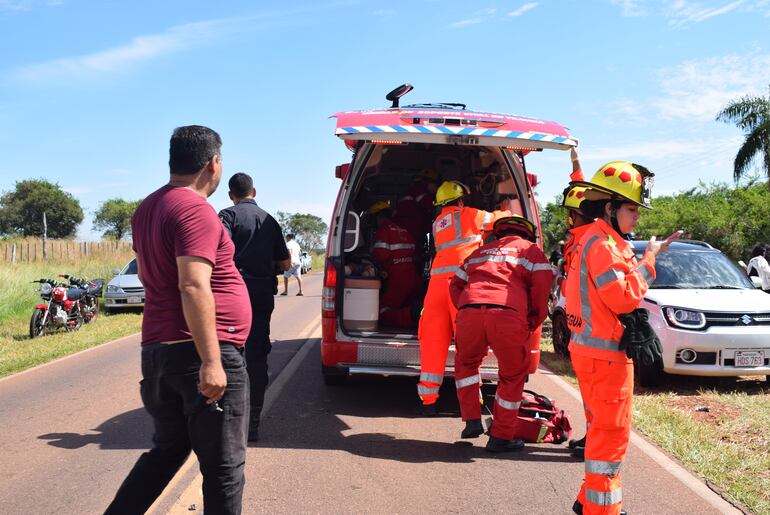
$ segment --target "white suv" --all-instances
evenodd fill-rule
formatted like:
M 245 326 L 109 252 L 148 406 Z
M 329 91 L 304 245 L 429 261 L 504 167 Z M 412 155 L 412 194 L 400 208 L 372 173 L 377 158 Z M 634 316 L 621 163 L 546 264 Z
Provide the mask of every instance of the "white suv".
M 723 254 L 706 243 L 691 241 L 673 243 L 668 252 L 657 257 L 656 278 L 640 306 L 650 311 L 650 322 L 660 339 L 664 349 L 662 366 L 636 367 L 640 382 L 643 386 L 653 386 L 659 383 L 664 373 L 703 376 L 770 375 L 770 295 L 756 289 L 746 276 Z M 557 351 L 565 354 L 569 339 L 564 312 L 564 301 L 561 297 L 552 316 L 554 335 L 554 345 Z M 647 241 L 635 241 L 631 243 L 637 256 L 642 257 Z

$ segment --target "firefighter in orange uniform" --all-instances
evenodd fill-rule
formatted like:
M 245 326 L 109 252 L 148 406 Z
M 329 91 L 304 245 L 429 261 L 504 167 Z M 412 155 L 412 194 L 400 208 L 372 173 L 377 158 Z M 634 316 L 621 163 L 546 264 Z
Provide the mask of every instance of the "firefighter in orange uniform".
M 387 285 L 380 297 L 379 321 L 384 325 L 403 328 L 412 326 L 411 304 L 419 288 L 420 278 L 417 272 L 415 261 L 415 242 L 409 232 L 395 223 L 391 218 L 393 210 L 387 201 L 379 201 L 370 206 L 366 213 L 377 217 L 377 227 L 375 231 L 372 258 L 380 267 L 385 274 Z
M 530 363 L 529 335 L 542 324 L 547 315 L 547 302 L 553 277 L 553 270 L 542 250 L 536 245 L 535 226 L 528 220 L 518 215 L 498 219 L 493 226 L 496 240 L 474 251 L 456 273 L 450 284 L 450 294 L 453 304 L 458 308 L 456 341 L 455 380 L 462 418 L 466 423 L 461 438 L 474 438 L 482 434 L 479 367 L 491 347 L 498 361 L 499 381 L 494 404 L 494 419 L 486 449 L 491 452 L 515 451 L 524 447 L 524 441 L 514 438 L 518 412 Z
M 641 262 L 637 262 L 631 247 L 625 239 L 638 223 L 640 206 L 648 209 L 652 175 L 645 167 L 622 161 L 605 164 L 588 182 L 579 181 L 571 185 L 588 187 L 588 199 L 600 201 L 601 215 L 585 232 L 576 246 L 566 280 L 567 291 L 566 308 L 568 326 L 572 334 L 569 349 L 585 406 L 588 425 L 585 452 L 585 479 L 573 508 L 577 514 L 622 514 L 621 467 L 627 450 L 632 418 L 633 364 L 620 344 L 624 329 L 618 317 L 637 309 L 655 276 L 655 260 L 681 232 L 675 233 L 662 243 L 651 238 Z
M 431 276 L 424 302 L 424 307 L 418 330 L 420 346 L 421 375 L 417 389 L 422 402 L 423 415 L 433 415 L 436 411 L 436 404 L 443 379 L 449 346 L 454 332 L 455 317 L 457 312 L 449 297 L 449 283 L 467 256 L 481 245 L 485 231 L 490 231 L 495 219 L 510 215 L 509 211 L 489 212 L 463 205 L 463 198 L 471 192 L 466 186 L 458 181 L 444 181 L 437 190 L 434 205 L 443 207 L 433 224 L 433 234 L 436 253 L 431 266 Z

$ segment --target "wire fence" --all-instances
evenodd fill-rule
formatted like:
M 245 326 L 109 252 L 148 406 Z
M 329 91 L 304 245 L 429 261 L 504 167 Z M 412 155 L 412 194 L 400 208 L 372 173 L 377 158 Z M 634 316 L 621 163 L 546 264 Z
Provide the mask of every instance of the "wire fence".
M 131 243 L 127 241 L 106 240 L 100 241 L 48 240 L 44 243 L 42 239 L 29 238 L 6 241 L 0 241 L 0 262 L 7 264 L 30 263 L 54 260 L 59 261 L 66 260 L 94 258 L 116 254 L 121 254 L 131 250 Z

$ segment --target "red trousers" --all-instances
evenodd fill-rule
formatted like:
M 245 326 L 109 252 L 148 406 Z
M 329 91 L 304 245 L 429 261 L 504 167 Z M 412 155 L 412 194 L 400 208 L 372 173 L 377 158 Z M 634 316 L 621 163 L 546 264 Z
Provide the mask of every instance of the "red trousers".
M 493 436 L 506 440 L 513 439 L 516 429 L 517 417 L 526 378 L 528 374 L 530 359 L 530 351 L 528 343 L 529 331 L 524 318 L 515 311 L 509 309 L 486 307 L 460 309 L 457 320 L 455 367 L 455 381 L 463 421 L 481 418 L 479 369 L 490 347 L 497 358 L 499 380 L 493 414 L 494 422 L 491 432 Z
M 420 278 L 416 271 L 414 264 L 397 265 L 387 269 L 388 276 L 387 283 L 387 288 L 380 298 L 379 322 L 384 325 L 403 328 L 412 327 L 413 323 L 411 304 L 419 290 Z
M 632 362 L 615 362 L 578 355 L 573 352 L 571 356 L 573 367 L 577 377 L 584 402 L 588 429 L 586 437 L 585 458 L 585 478 L 577 499 L 583 504 L 583 513 L 587 515 L 616 515 L 620 513 L 622 502 L 621 476 L 620 471 L 627 450 L 632 420 L 632 399 L 634 378 Z
M 455 319 L 457 311 L 451 301 L 449 294 L 449 283 L 453 275 L 448 274 L 444 276 L 435 276 L 431 278 L 424 301 L 424 307 L 418 330 L 418 337 L 420 345 L 420 357 L 421 371 L 418 392 L 424 405 L 436 404 L 439 394 L 439 390 L 443 380 L 449 348 L 454 332 Z

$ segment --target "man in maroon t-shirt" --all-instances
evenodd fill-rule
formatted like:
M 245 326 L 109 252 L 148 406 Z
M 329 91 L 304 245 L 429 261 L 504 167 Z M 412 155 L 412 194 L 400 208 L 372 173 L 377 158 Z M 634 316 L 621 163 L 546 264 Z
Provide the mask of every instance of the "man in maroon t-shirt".
M 144 513 L 153 503 L 193 450 L 197 455 L 203 477 L 204 508 L 207 514 L 219 513 L 236 514 L 241 512 L 250 390 L 242 351 L 252 323 L 248 292 L 233 260 L 234 246 L 213 208 L 206 200 L 216 189 L 222 176 L 221 139 L 215 131 L 200 125 L 176 128 L 170 142 L 170 182 L 146 197 L 132 218 L 132 232 L 140 279 L 145 288 L 146 296 L 142 329 L 142 372 L 141 393 L 144 405 L 154 420 L 154 448 L 141 456 L 121 486 L 106 513 Z

